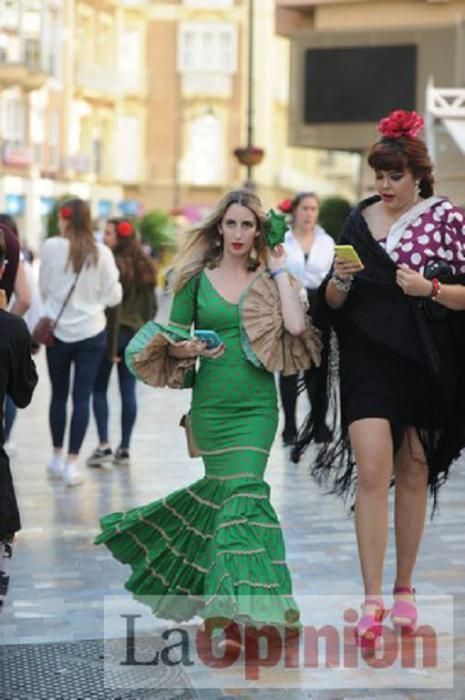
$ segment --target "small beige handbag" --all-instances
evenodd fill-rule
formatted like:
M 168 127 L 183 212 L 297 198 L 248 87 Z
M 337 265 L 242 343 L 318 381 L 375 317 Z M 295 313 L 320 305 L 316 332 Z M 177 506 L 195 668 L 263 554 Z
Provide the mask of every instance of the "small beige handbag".
M 191 417 L 190 413 L 185 413 L 181 418 L 179 425 L 183 427 L 185 430 L 187 445 L 188 452 L 189 456 L 193 458 L 201 456 L 201 452 L 197 445 L 192 429 Z

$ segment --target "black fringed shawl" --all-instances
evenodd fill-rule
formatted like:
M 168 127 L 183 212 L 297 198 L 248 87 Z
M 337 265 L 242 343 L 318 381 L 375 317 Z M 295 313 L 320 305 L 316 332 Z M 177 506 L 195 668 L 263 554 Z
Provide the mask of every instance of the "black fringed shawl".
M 301 429 L 291 457 L 297 462 L 324 422 L 332 429 L 332 441 L 321 446 L 311 470 L 318 482 L 329 485 L 332 493 L 352 497 L 355 485 L 356 473 L 355 464 L 348 437 L 348 427 L 341 418 L 339 379 L 339 339 L 352 328 L 363 336 L 399 356 L 400 364 L 404 357 L 428 376 L 429 418 L 426 425 L 424 414 L 419 424 L 415 425 L 426 455 L 429 468 L 429 487 L 436 507 L 438 489 L 446 479 L 451 462 L 458 457 L 465 444 L 465 313 L 450 311 L 445 321 L 429 321 L 419 299 L 405 295 L 396 283 L 396 264 L 373 237 L 361 212 L 363 208 L 379 199 L 375 197 L 362 202 L 347 220 L 340 237 L 340 243 L 354 245 L 365 265 L 364 270 L 356 275 L 352 289 L 344 306 L 337 310 L 330 309 L 325 300 L 325 291 L 331 272 L 319 289 L 316 307 L 311 310 L 314 323 L 322 330 L 324 347 L 321 366 L 316 372 L 314 398 L 310 413 Z M 465 284 L 465 274 L 454 276 L 452 283 Z M 395 448 L 399 446 L 395 433 L 396 426 L 392 426 Z

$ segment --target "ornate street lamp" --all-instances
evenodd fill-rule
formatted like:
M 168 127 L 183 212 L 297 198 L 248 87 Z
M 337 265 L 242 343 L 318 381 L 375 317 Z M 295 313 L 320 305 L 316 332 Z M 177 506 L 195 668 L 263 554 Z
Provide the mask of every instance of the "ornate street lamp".
M 254 145 L 254 123 L 253 84 L 254 78 L 253 74 L 254 62 L 254 0 L 249 0 L 248 11 L 248 100 L 247 123 L 247 145 L 234 149 L 233 153 L 239 163 L 247 167 L 247 179 L 244 185 L 251 189 L 255 189 L 255 185 L 252 175 L 252 169 L 261 162 L 265 154 L 264 150 Z

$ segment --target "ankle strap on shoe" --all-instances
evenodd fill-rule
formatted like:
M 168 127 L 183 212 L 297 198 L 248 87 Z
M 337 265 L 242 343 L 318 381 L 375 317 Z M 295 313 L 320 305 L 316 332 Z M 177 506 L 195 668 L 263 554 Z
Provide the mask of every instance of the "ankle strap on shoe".
M 417 592 L 413 586 L 394 586 L 393 593 L 394 594 L 408 594 L 413 595 Z
M 367 595 L 369 596 L 366 596 L 362 605 L 362 607 L 370 605 L 379 607 L 379 608 L 383 609 L 384 605 L 383 600 L 381 596 L 371 595 Z

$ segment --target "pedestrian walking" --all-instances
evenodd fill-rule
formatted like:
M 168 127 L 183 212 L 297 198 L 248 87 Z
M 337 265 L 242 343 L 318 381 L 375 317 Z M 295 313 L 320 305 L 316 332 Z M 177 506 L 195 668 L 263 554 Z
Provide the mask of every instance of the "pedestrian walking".
M 4 449 L 3 407 L 6 396 L 9 395 L 17 406 L 24 407 L 30 403 L 37 380 L 36 368 L 31 356 L 31 339 L 24 321 L 0 307 L 0 614 L 9 583 L 9 566 L 12 553 L 12 544 L 15 533 L 20 529 L 20 516 L 7 453 Z M 4 235 L 0 231 L 0 280 L 4 272 L 7 250 Z
M 36 325 L 41 315 L 41 307 L 40 294 L 31 263 L 25 257 L 22 261 L 25 277 L 30 298 L 30 305 L 28 309 L 22 316 L 27 326 L 30 334 Z M 11 440 L 11 433 L 17 413 L 17 408 L 10 396 L 7 395 L 5 400 L 4 415 L 4 433 L 5 442 L 4 447 L 10 457 L 16 452 L 16 448 L 14 444 Z M 16 222 L 13 217 L 7 214 L 0 214 L 0 222 L 6 225 L 20 243 L 19 233 Z M 16 308 L 16 293 L 13 288 L 13 293 L 10 299 L 8 310 L 12 310 Z M 33 353 L 38 350 L 38 346 L 33 343 L 32 348 Z M 21 251 L 19 260 L 21 260 L 22 253 Z
M 0 290 L 4 290 L 8 303 L 14 291 L 15 298 L 13 306 L 10 308 L 10 312 L 21 317 L 29 309 L 31 302 L 30 292 L 24 267 L 24 262 L 21 257 L 20 243 L 17 237 L 11 229 L 11 218 L 7 215 L 0 215 L 0 231 L 3 235 L 6 248 L 5 266 L 3 276 L 0 280 Z
M 192 404 L 186 427 L 191 428 L 191 447 L 203 457 L 205 477 L 157 502 L 103 517 L 96 544 L 105 544 L 120 562 L 131 565 L 133 573 L 126 586 L 133 594 L 160 596 L 152 600 L 153 610 L 161 616 L 185 621 L 199 612 L 205 616 L 213 608 L 204 605 L 210 597 L 212 606 L 221 602 L 222 615 L 232 619 L 244 615 L 257 620 L 284 623 L 286 611 L 295 610 L 290 574 L 286 564 L 284 542 L 279 520 L 269 500 L 269 487 L 263 478 L 278 421 L 277 397 L 273 371 L 293 372 L 319 361 L 319 338 L 306 317 L 299 298 L 300 285 L 286 272 L 284 246 L 266 247 L 267 221 L 258 196 L 247 190 L 236 190 L 223 197 L 206 221 L 190 232 L 177 260 L 173 305 L 168 326 L 157 325 L 156 333 L 141 354 L 127 359 L 145 381 L 155 386 L 182 387 L 199 357 L 201 364 L 193 382 Z M 197 334 L 203 331 L 208 343 L 190 335 L 192 324 Z
M 314 192 L 300 192 L 285 206 L 292 218 L 292 223 L 285 237 L 284 245 L 287 256 L 286 267 L 292 275 L 301 281 L 307 292 L 310 308 L 312 309 L 318 288 L 323 281 L 331 267 L 334 255 L 334 241 L 318 223 L 319 199 Z M 284 414 L 284 427 L 282 433 L 282 441 L 284 446 L 294 445 L 297 433 L 296 414 L 299 374 L 286 376 L 281 373 L 279 377 L 280 396 Z M 309 400 L 311 404 L 315 373 L 311 369 L 304 373 L 303 378 Z M 324 442 L 329 433 L 324 425 L 318 436 L 318 442 Z
M 318 453 L 313 472 L 321 481 L 329 481 L 337 493 L 348 494 L 355 482 L 355 523 L 365 594 L 362 616 L 357 625 L 357 638 L 362 646 L 372 647 L 382 632 L 382 621 L 385 611 L 382 595 L 384 561 L 388 528 L 388 490 L 393 476 L 395 483 L 396 576 L 393 589 L 392 624 L 405 634 L 414 631 L 417 621 L 413 572 L 424 528 L 428 486 L 435 506 L 439 488 L 446 481 L 450 465 L 465 445 L 464 337 L 465 333 L 465 212 L 443 196 L 434 196 L 433 166 L 424 142 L 418 136 L 424 122 L 417 113 L 397 110 L 379 123 L 381 136 L 368 153 L 368 163 L 373 170 L 376 195 L 362 201 L 346 221 L 339 242 L 354 249 L 341 249 L 336 256 L 333 269 L 320 289 L 320 318 L 326 319 L 325 339 L 334 328 L 338 344 L 326 342 L 317 401 L 295 450 L 297 457 L 314 437 L 317 424 L 323 420 L 326 408 L 337 407 L 342 416 L 340 424 L 333 423 L 333 444 Z M 328 409 L 328 420 L 335 414 Z M 335 369 L 339 366 L 340 384 Z
M 88 467 L 104 467 L 113 462 L 120 465 L 128 465 L 130 461 L 130 441 L 137 415 L 136 380 L 124 361 L 125 349 L 136 332 L 149 320 L 154 318 L 157 310 L 155 289 L 156 279 L 155 267 L 150 257 L 146 254 L 131 222 L 123 218 L 112 218 L 107 221 L 104 232 L 104 242 L 113 253 L 118 268 L 123 289 L 123 297 L 121 305 L 107 311 L 107 348 L 102 358 L 93 389 L 93 408 L 100 443 L 87 460 Z M 109 414 L 107 392 L 112 369 L 116 363 L 121 400 L 121 439 L 114 454 L 108 437 L 108 422 Z
M 119 273 L 110 249 L 94 241 L 89 205 L 84 201 L 77 198 L 65 202 L 60 208 L 58 222 L 60 235 L 49 239 L 43 244 L 39 276 L 39 285 L 42 298 L 44 316 L 59 320 L 54 330 L 54 344 L 46 349 L 47 363 L 52 389 L 49 418 L 53 447 L 53 454 L 47 466 L 49 477 L 63 479 L 66 486 L 76 486 L 82 482 L 82 475 L 77 465 L 80 450 L 88 424 L 90 398 L 96 375 L 105 346 L 106 328 L 105 308 L 118 305 L 122 297 L 122 289 L 119 280 Z M 65 457 L 63 450 L 66 421 L 66 406 L 70 389 L 70 376 L 72 366 L 74 370 L 72 394 L 73 407 L 69 430 L 68 450 Z

